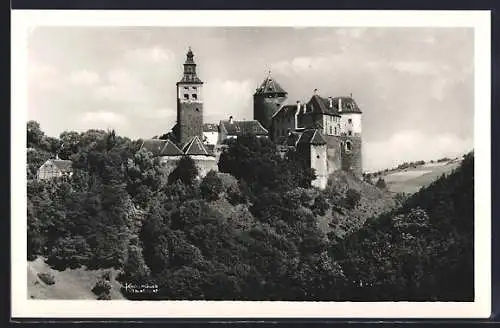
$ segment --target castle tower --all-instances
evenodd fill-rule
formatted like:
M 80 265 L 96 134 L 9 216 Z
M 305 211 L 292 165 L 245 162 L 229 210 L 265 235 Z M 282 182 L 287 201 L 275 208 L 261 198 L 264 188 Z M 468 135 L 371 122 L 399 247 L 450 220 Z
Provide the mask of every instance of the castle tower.
M 257 89 L 254 95 L 254 120 L 258 121 L 268 130 L 270 130 L 272 121 L 272 117 L 281 107 L 287 99 L 287 93 L 271 76 L 270 71 L 269 74 Z
M 351 172 L 359 178 L 362 178 L 362 113 L 361 111 L 352 97 L 336 97 L 334 101 L 340 115 L 341 145 L 341 166 L 342 170 Z
M 191 48 L 189 48 L 184 65 L 184 71 L 182 79 L 176 83 L 177 87 L 177 122 L 176 137 L 180 144 L 184 145 L 186 143 L 195 136 L 202 138 L 203 134 L 203 105 L 202 90 L 203 82 L 198 78 L 196 70 L 196 64 L 194 61 L 194 56 Z

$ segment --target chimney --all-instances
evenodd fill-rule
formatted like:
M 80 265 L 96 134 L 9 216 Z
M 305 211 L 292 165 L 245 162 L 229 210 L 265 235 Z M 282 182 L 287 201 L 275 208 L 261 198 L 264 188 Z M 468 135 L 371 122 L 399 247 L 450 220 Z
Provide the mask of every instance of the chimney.
M 332 109 L 333 107 L 333 98 L 331 97 L 327 98 L 329 99 L 329 108 Z
M 342 101 L 341 97 L 339 97 L 338 102 L 338 111 L 341 112 L 342 112 Z
M 229 119 L 229 124 L 233 124 L 233 116 L 230 116 Z
M 317 95 L 318 93 L 318 89 L 316 89 L 318 88 L 314 89 L 314 95 Z
M 296 101 L 297 107 L 297 111 L 299 111 L 301 107 L 301 102 L 300 101 Z

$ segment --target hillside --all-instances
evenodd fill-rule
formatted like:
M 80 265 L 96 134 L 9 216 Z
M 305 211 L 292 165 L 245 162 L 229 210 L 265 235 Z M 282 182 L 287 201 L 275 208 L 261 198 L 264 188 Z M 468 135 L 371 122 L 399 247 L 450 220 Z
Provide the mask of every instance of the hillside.
M 84 268 L 72 269 L 68 269 L 61 271 L 52 269 L 45 263 L 43 258 L 38 258 L 33 261 L 28 261 L 27 267 L 28 281 L 28 298 L 33 299 L 71 300 L 97 299 L 97 296 L 92 292 L 92 288 L 107 270 L 88 270 Z M 111 284 L 112 288 L 110 294 L 112 300 L 125 299 L 120 291 L 121 285 L 112 278 Z M 49 285 L 43 282 L 38 276 L 39 273 L 52 273 L 54 276 L 55 284 Z M 112 270 L 112 275 L 116 276 L 116 270 Z
M 384 180 L 385 180 L 387 187 L 390 192 L 411 194 L 420 190 L 420 188 L 427 186 L 444 174 L 446 175 L 450 173 L 459 166 L 460 161 L 457 159 L 445 162 L 435 163 L 428 163 L 414 167 L 392 170 L 381 175 Z
M 337 259 L 341 262 L 345 273 L 357 284 L 365 287 L 357 289 L 355 293 L 350 295 L 354 300 L 373 301 L 396 300 L 405 301 L 472 301 L 474 297 L 474 162 L 473 153 L 465 156 L 461 164 L 451 173 L 438 179 L 411 196 L 396 210 L 383 214 L 369 222 L 363 227 L 343 240 L 333 250 Z

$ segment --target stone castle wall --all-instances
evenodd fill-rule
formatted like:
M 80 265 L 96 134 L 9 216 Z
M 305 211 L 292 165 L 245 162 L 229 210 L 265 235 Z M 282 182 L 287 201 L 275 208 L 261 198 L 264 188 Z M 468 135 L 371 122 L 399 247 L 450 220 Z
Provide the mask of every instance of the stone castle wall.
M 287 97 L 280 97 L 266 98 L 265 95 L 254 95 L 254 119 L 258 121 L 269 131 L 272 127 L 272 122 L 271 118 L 281 107 L 283 103 L 287 100 Z
M 359 178 L 362 178 L 362 140 L 360 136 L 348 136 L 344 135 L 340 137 L 342 141 L 341 154 L 341 169 L 345 171 L 349 171 Z
M 177 137 L 181 144 L 184 144 L 189 141 L 192 137 L 197 136 L 202 140 L 203 136 L 203 103 L 199 102 L 182 102 L 178 100 L 178 124 L 180 125 L 178 128 L 178 137 Z

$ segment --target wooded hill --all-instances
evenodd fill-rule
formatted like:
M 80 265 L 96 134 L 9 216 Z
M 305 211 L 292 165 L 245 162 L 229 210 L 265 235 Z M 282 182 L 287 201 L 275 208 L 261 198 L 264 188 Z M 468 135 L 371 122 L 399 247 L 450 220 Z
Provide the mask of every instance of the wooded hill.
M 323 191 L 309 187 L 315 174 L 291 152 L 281 159 L 270 140 L 242 137 L 230 145 L 220 158 L 219 173 L 211 172 L 200 181 L 196 178 L 197 169 L 190 157 L 184 157 L 168 179 L 163 178 L 158 160 L 145 151 L 137 152 L 140 142 L 118 136 L 113 132 L 93 130 L 83 133 L 67 132 L 59 139 L 46 137 L 35 121 L 28 124 L 28 146 L 32 154 L 28 159 L 28 177 L 33 177 L 33 169 L 43 162 L 43 154 L 51 152 L 50 144 L 65 143 L 60 157 L 73 160 L 74 177 L 44 181 L 28 180 L 28 260 L 43 257 L 54 270 L 83 267 L 90 270 L 112 268 L 120 272 L 116 278 L 123 284 L 148 282 L 159 286 L 158 292 L 141 294 L 122 292 L 129 299 L 210 300 L 446 300 L 464 301 L 473 299 L 473 154 L 468 155 L 456 171 L 409 198 L 396 199 L 386 192 L 344 173 L 333 174 L 327 188 Z M 110 296 L 98 295 L 103 300 Z

